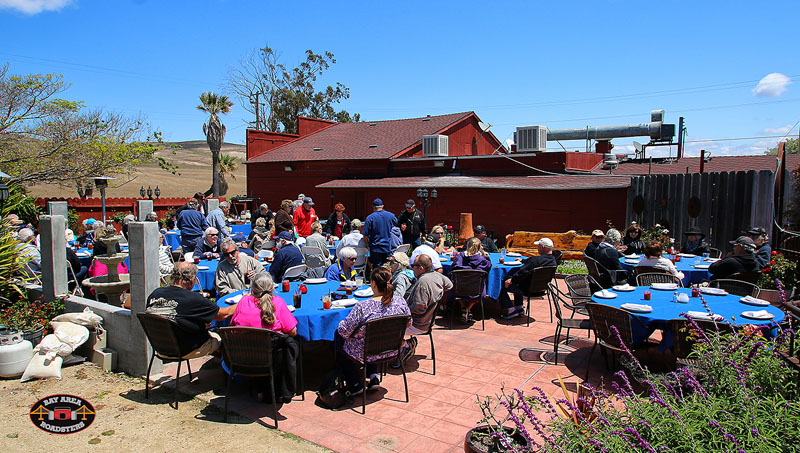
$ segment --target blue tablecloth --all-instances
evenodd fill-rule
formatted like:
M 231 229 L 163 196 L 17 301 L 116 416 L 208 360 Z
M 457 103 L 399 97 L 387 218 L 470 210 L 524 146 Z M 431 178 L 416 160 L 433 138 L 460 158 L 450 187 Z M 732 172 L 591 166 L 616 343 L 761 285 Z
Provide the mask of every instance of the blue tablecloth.
M 333 341 L 334 335 L 340 321 L 344 319 L 350 313 L 351 308 L 332 309 L 324 310 L 322 304 L 322 297 L 330 292 L 335 292 L 340 286 L 340 282 L 327 282 L 322 284 L 307 284 L 308 292 L 302 296 L 301 308 L 296 309 L 293 313 L 298 322 L 297 329 L 297 335 L 305 341 L 311 341 L 324 340 Z M 293 296 L 301 282 L 291 282 L 290 292 L 283 292 L 277 283 L 274 294 L 280 297 L 291 306 L 293 302 Z M 244 291 L 238 291 L 218 300 L 217 305 L 221 307 L 228 306 L 228 300 Z M 355 298 L 362 301 L 367 298 Z M 367 287 L 362 285 L 361 289 Z M 219 325 L 227 323 L 216 323 Z
M 241 233 L 245 235 L 246 237 L 251 233 L 252 229 L 252 227 L 250 223 L 244 223 L 246 224 L 238 225 L 230 225 L 231 231 L 232 234 Z
M 675 263 L 676 269 L 684 274 L 684 278 L 682 281 L 684 287 L 688 287 L 691 285 L 710 280 L 710 274 L 707 269 L 698 269 L 694 267 L 696 260 L 695 258 L 682 258 L 681 261 Z M 625 257 L 620 257 L 620 262 L 623 268 L 628 271 L 631 272 L 636 265 L 627 263 Z M 706 265 L 710 264 L 712 262 L 703 261 L 701 256 L 701 264 Z M 673 255 L 665 255 L 665 258 L 671 259 Z M 637 260 L 642 259 L 641 255 Z
M 207 291 L 213 291 L 215 287 L 215 276 L 217 268 L 219 264 L 219 260 L 214 259 L 210 260 L 201 259 L 198 265 L 198 272 L 197 276 L 202 290 Z M 269 270 L 270 263 L 262 262 L 262 263 L 267 271 Z M 202 269 L 202 267 L 206 267 L 209 269 Z
M 181 244 L 180 237 L 181 239 L 180 231 L 174 230 L 165 232 L 165 238 L 166 244 L 171 246 L 174 252 Z
M 497 301 L 503 288 L 503 282 L 510 271 L 521 265 L 508 265 L 499 263 L 500 253 L 490 253 L 490 258 L 493 266 L 488 275 L 487 288 L 487 295 Z M 452 261 L 450 256 L 440 256 L 447 259 L 441 262 L 445 275 L 449 275 L 452 267 Z M 505 261 L 511 261 L 519 259 L 523 261 L 528 258 L 524 257 L 507 257 Z
M 689 299 L 689 303 L 672 303 L 673 291 L 666 291 L 651 289 L 647 287 L 637 287 L 633 292 L 617 292 L 610 290 L 618 295 L 615 299 L 603 299 L 593 296 L 592 300 L 598 303 L 620 308 L 622 304 L 631 303 L 650 305 L 654 310 L 649 313 L 631 313 L 642 321 L 647 329 L 642 329 L 636 321 L 632 322 L 635 344 L 647 339 L 655 329 L 664 329 L 668 320 L 682 318 L 681 314 L 690 311 L 706 312 L 699 297 Z M 742 325 L 746 324 L 763 325 L 775 325 L 784 319 L 784 313 L 772 305 L 763 308 L 745 304 L 740 301 L 741 296 L 729 295 L 724 296 L 708 295 L 702 295 L 708 304 L 711 311 L 724 317 L 726 322 Z M 766 321 L 760 320 L 751 320 L 743 317 L 741 313 L 745 311 L 757 311 L 763 309 L 774 315 L 774 319 Z M 664 340 L 661 345 L 663 350 L 672 345 L 671 332 L 665 331 Z M 651 290 L 651 301 L 644 301 L 644 290 Z M 681 287 L 677 292 L 691 295 L 691 289 Z

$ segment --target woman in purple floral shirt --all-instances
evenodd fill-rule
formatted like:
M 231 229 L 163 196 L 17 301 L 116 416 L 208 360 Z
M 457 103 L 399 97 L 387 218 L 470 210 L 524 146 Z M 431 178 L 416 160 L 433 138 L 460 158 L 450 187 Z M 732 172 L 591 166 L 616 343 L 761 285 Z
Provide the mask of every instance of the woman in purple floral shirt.
M 335 341 L 337 352 L 337 361 L 345 376 L 351 395 L 358 395 L 364 391 L 364 383 L 360 381 L 359 369 L 352 359 L 361 359 L 363 355 L 365 324 L 369 321 L 395 315 L 411 315 L 407 304 L 403 297 L 393 295 L 394 291 L 391 283 L 392 275 L 388 269 L 380 267 L 372 271 L 370 284 L 374 297 L 357 303 L 345 319 L 341 321 L 336 332 Z M 366 369 L 370 377 L 368 390 L 374 390 L 380 387 L 380 380 L 377 373 L 377 365 L 371 365 Z M 369 360 L 388 357 L 393 354 L 388 354 L 384 356 L 368 357 Z

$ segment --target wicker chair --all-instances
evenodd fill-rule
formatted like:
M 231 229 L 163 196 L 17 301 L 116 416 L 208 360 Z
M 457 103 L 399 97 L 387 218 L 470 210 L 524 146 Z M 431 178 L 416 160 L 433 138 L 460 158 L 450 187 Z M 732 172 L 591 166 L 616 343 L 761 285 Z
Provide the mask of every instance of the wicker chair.
M 585 303 L 590 302 L 592 295 L 595 291 L 600 289 L 600 285 L 588 274 L 573 274 L 565 277 L 564 280 L 568 290 L 569 297 L 571 301 L 569 304 L 565 304 L 564 307 L 569 308 L 573 312 L 570 318 L 572 318 L 576 312 L 585 315 L 589 315 L 585 308 Z
M 481 308 L 482 330 L 485 330 L 485 315 L 483 298 L 483 292 L 485 289 L 488 276 L 487 272 L 481 270 L 465 269 L 459 269 L 451 271 L 451 276 L 453 283 L 453 296 L 455 301 L 464 301 L 479 300 Z
M 744 297 L 745 296 L 759 297 L 760 289 L 757 285 L 745 281 L 733 279 L 719 279 L 713 280 L 709 283 L 710 287 L 725 289 L 728 293 Z
M 557 267 L 555 266 L 547 266 L 534 269 L 530 279 L 530 283 L 527 289 L 522 290 L 522 294 L 527 298 L 527 309 L 526 307 L 527 326 L 530 326 L 530 301 L 531 297 L 542 298 L 547 298 L 547 302 L 550 308 L 551 322 L 553 322 L 553 313 L 552 304 L 550 300 L 548 286 L 555 274 Z
M 644 327 L 639 318 L 622 309 L 592 302 L 586 304 L 593 331 L 595 335 L 595 342 L 590 353 L 586 374 L 586 380 L 588 378 L 591 361 L 591 357 L 598 342 L 604 349 L 609 349 L 616 353 L 620 352 L 624 352 L 623 344 L 630 349 L 634 349 L 631 318 L 635 319 L 638 324 Z M 622 344 L 615 334 L 610 329 L 611 325 L 617 328 Z M 612 354 L 612 361 L 615 361 L 616 356 Z
M 408 323 L 411 316 L 392 316 L 371 320 L 365 324 L 363 355 L 358 361 L 363 370 L 363 376 L 362 383 L 367 381 L 367 364 L 381 364 L 385 366 L 388 362 L 395 361 L 399 356 Z M 405 391 L 405 403 L 409 402 L 408 385 L 405 370 L 401 365 Z M 362 392 L 362 414 L 365 414 L 366 402 L 366 392 Z M 367 360 L 371 356 L 379 356 L 391 353 L 395 353 L 388 357 L 374 360 Z
M 670 274 L 667 270 L 651 266 L 637 266 L 633 268 L 633 272 L 634 276 L 641 274 L 650 273 L 661 273 Z
M 685 366 L 693 364 L 693 360 L 686 360 L 697 341 L 699 333 L 695 332 L 691 321 L 684 318 L 677 318 L 666 322 L 673 335 L 673 354 L 677 357 L 678 363 Z M 728 323 L 718 322 L 707 320 L 699 320 L 695 319 L 693 322 L 705 332 L 714 332 L 727 333 L 733 331 L 733 327 Z
M 678 287 L 682 287 L 682 282 L 679 278 L 668 273 L 658 272 L 656 273 L 642 273 L 636 275 L 636 282 L 637 286 L 649 286 L 655 283 L 676 283 Z
M 558 349 L 560 341 L 560 336 L 562 329 L 566 328 L 566 337 L 565 344 L 569 343 L 569 336 L 570 330 L 575 329 L 585 330 L 590 333 L 592 329 L 591 323 L 589 319 L 574 319 L 572 318 L 564 319 L 562 315 L 561 304 L 573 310 L 573 317 L 575 311 L 576 299 L 560 290 L 556 284 L 550 283 L 548 286 L 552 298 L 557 320 L 554 342 L 554 352 L 555 356 L 554 363 L 558 365 Z M 585 302 L 581 302 L 582 309 Z
M 182 330 L 176 322 L 158 315 L 146 313 L 138 313 L 137 316 L 144 330 L 146 336 L 153 350 L 148 367 L 146 382 L 145 398 L 149 398 L 149 379 L 153 363 L 155 357 L 158 357 L 162 362 L 167 363 L 177 362 L 178 366 L 175 380 L 174 401 L 176 411 L 178 408 L 178 387 L 180 376 L 181 362 L 186 360 L 190 381 L 192 378 L 192 374 L 189 360 L 182 358 L 192 351 L 181 350 L 178 340 L 178 336 L 183 334 Z

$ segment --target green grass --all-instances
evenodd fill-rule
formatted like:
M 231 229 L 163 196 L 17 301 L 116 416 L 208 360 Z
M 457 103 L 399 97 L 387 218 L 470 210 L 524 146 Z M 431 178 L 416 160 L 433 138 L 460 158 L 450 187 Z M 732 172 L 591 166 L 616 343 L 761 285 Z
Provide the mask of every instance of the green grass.
M 565 260 L 559 265 L 557 269 L 557 273 L 564 274 L 587 274 L 588 271 L 583 261 L 577 260 Z

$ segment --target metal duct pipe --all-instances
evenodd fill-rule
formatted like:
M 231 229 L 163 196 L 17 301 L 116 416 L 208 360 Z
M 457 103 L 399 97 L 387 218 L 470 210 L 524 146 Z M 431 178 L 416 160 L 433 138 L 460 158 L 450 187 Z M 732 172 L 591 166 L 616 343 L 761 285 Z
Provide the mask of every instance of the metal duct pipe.
M 662 136 L 662 121 L 648 123 L 617 126 L 587 127 L 583 128 L 569 129 L 548 130 L 547 136 L 547 140 L 583 140 L 587 139 L 604 140 L 608 140 L 620 137 L 629 137 L 648 136 L 653 139 L 660 139 Z

